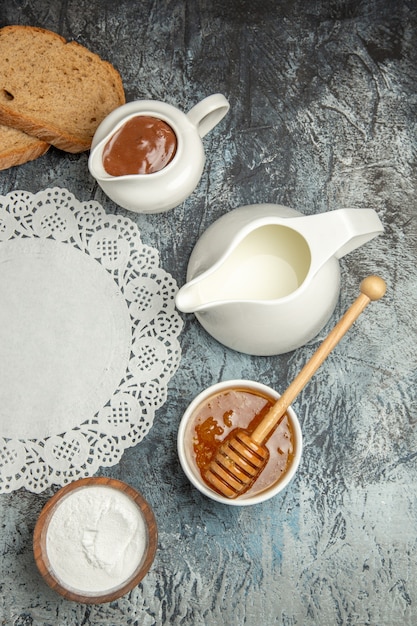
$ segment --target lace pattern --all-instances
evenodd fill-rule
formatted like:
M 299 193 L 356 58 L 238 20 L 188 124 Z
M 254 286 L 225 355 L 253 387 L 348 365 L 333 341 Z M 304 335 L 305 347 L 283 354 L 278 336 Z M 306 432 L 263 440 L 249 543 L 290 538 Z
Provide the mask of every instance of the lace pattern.
M 156 410 L 166 402 L 168 382 L 178 367 L 181 355 L 178 339 L 183 322 L 173 306 L 177 285 L 172 277 L 158 266 L 159 258 L 156 250 L 143 244 L 136 224 L 126 217 L 107 214 L 96 201 L 79 202 L 68 190 L 51 188 L 35 194 L 19 190 L 0 197 L 0 287 L 4 293 L 0 311 L 0 376 L 3 382 L 0 396 L 0 492 L 9 492 L 22 487 L 37 493 L 53 484 L 62 485 L 79 478 L 93 475 L 99 467 L 112 466 L 119 461 L 125 449 L 139 443 L 150 430 Z

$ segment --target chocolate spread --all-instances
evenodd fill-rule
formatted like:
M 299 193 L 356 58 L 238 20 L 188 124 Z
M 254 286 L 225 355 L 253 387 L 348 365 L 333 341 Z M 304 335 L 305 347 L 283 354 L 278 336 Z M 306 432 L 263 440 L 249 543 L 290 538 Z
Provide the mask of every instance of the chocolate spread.
M 149 174 L 160 171 L 170 162 L 176 153 L 177 141 L 174 131 L 167 123 L 155 117 L 142 115 L 138 115 L 126 122 L 109 140 L 105 146 L 103 153 L 103 166 L 107 173 L 113 176 L 121 176 L 131 174 Z

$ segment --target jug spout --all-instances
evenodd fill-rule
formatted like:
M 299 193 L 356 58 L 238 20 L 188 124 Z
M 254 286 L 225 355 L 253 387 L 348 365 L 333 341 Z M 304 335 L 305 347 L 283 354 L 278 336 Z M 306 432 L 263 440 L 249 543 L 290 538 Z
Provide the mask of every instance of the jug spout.
M 115 184 L 119 184 L 120 178 L 118 177 L 112 177 L 108 174 L 104 168 L 102 156 L 103 156 L 103 149 L 107 141 L 108 137 L 105 137 L 100 143 L 91 150 L 88 162 L 88 167 L 91 174 L 94 178 L 98 181 L 114 180 Z
M 194 280 L 181 287 L 177 293 L 175 297 L 175 304 L 178 310 L 184 313 L 193 313 L 203 305 L 200 297 L 198 293 L 198 286 Z

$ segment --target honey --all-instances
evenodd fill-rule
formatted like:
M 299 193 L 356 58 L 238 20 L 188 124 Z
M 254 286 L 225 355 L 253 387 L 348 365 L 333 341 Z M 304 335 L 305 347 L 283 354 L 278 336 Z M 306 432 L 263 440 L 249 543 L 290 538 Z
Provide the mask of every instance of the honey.
M 190 434 L 193 453 L 193 460 L 204 481 L 204 473 L 222 441 L 237 427 L 253 430 L 266 414 L 271 406 L 275 403 L 276 399 L 253 389 L 231 388 L 222 391 L 210 397 L 197 408 L 190 424 Z M 245 494 L 254 495 L 261 492 L 275 484 L 283 477 L 291 465 L 295 454 L 295 440 L 294 429 L 289 417 L 286 415 L 270 436 L 266 443 L 269 453 L 268 463 L 255 482 Z

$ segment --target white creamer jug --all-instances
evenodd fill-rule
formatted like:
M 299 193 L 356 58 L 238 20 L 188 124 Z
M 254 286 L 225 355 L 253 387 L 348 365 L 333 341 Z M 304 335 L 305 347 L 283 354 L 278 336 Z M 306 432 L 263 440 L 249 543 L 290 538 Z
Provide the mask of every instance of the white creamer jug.
M 226 214 L 211 225 L 199 239 L 190 257 L 187 273 L 187 282 L 176 295 L 176 306 L 182 312 L 195 314 L 200 323 L 213 337 L 226 346 L 241 352 L 256 355 L 269 355 L 285 353 L 303 345 L 317 334 L 329 319 L 336 305 L 340 291 L 340 272 L 338 259 L 383 232 L 383 227 L 375 211 L 371 209 L 342 209 L 306 217 L 291 208 L 272 204 L 260 204 L 241 207 Z
M 93 138 L 88 165 L 91 174 L 109 198 L 123 208 L 140 213 L 157 213 L 164 212 L 179 205 L 193 192 L 201 177 L 205 162 L 205 155 L 202 138 L 219 123 L 229 110 L 229 103 L 222 94 L 214 94 L 205 98 L 185 113 L 165 102 L 150 100 L 140 100 L 128 103 L 117 108 L 101 122 Z M 153 118 L 166 124 L 173 132 L 176 138 L 176 151 L 171 161 L 157 172 L 120 175 L 110 175 L 103 165 L 103 153 L 108 143 L 122 127 L 138 116 Z

